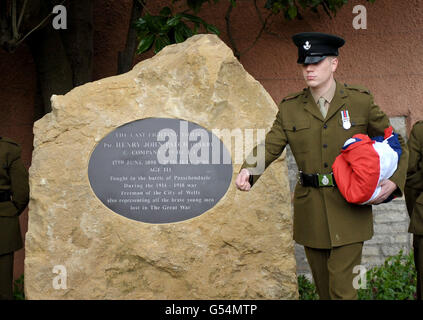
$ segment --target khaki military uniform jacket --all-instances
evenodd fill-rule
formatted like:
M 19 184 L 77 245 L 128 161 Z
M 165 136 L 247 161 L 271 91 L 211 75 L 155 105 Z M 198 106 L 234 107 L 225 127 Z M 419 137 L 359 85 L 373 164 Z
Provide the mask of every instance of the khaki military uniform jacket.
M 408 212 L 410 216 L 410 221 L 409 232 L 419 235 L 423 235 L 423 121 L 418 121 L 413 127 L 408 141 L 409 155 L 409 163 L 407 173 L 407 178 L 405 188 L 405 195 Z
M 9 191 L 11 195 L 10 201 L 6 201 L 0 202 L 0 255 L 18 250 L 23 247 L 19 223 L 19 216 L 23 211 L 27 205 L 29 200 L 29 196 L 28 173 L 21 160 L 21 149 L 16 143 L 9 139 L 0 137 L 0 192 Z
M 384 129 L 390 125 L 388 118 L 373 101 L 373 97 L 367 89 L 356 86 L 343 85 L 337 82 L 335 95 L 331 103 L 326 117 L 324 120 L 308 88 L 284 98 L 279 105 L 279 109 L 272 127 L 265 137 L 265 168 L 280 156 L 286 145 L 290 145 L 299 170 L 309 174 L 322 173 L 331 173 L 331 167 L 346 140 L 358 133 L 367 134 L 372 137 L 384 135 Z M 357 205 L 348 203 L 336 187 L 325 187 L 319 188 L 305 187 L 297 183 L 294 194 L 294 239 L 297 243 L 314 248 L 329 248 L 369 240 L 373 234 L 373 226 L 372 209 L 370 205 Z M 408 157 L 408 152 L 404 141 L 400 136 L 400 141 L 403 151 L 398 168 L 391 179 L 398 187 L 394 194 L 401 197 L 404 189 Z M 347 130 L 343 128 L 341 114 L 341 110 L 348 110 L 351 120 L 352 127 Z M 256 182 L 260 175 L 253 175 L 252 184 Z M 252 167 L 245 162 L 241 168 Z

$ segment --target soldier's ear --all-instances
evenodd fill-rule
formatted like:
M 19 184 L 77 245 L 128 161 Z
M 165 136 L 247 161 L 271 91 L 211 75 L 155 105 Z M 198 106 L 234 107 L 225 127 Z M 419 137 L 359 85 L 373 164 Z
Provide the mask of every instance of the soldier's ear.
M 338 62 L 339 62 L 337 57 L 331 57 L 331 62 L 330 60 L 331 64 L 332 72 L 335 72 L 338 66 Z

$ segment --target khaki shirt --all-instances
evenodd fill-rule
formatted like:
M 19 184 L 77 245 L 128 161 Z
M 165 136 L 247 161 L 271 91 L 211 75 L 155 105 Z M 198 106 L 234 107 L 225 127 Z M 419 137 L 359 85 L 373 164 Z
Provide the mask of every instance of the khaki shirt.
M 324 95 L 318 96 L 317 93 L 311 88 L 310 87 L 310 91 L 317 106 L 320 108 L 318 104 L 319 99 L 322 97 L 325 99 L 325 107 L 327 112 L 328 110 L 331 102 L 335 94 L 336 90 L 336 81 L 333 81 L 333 82 L 331 86 L 328 91 L 323 94 Z

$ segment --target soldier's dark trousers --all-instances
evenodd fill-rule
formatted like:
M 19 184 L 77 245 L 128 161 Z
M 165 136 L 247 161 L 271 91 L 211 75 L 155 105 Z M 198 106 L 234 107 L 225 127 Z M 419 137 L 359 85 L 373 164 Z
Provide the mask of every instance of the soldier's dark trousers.
M 330 249 L 318 249 L 305 247 L 305 252 L 308 260 L 319 297 L 323 300 L 342 299 L 357 300 L 357 291 L 353 285 L 353 279 L 359 275 L 353 272 L 354 267 L 361 264 L 363 242 L 348 245 L 337 247 Z
M 14 252 L 9 253 L 0 255 L 0 300 L 13 300 L 13 270 Z
M 414 258 L 415 265 L 417 272 L 417 300 L 423 300 L 422 295 L 423 281 L 422 277 L 423 273 L 423 236 L 419 235 L 413 235 Z

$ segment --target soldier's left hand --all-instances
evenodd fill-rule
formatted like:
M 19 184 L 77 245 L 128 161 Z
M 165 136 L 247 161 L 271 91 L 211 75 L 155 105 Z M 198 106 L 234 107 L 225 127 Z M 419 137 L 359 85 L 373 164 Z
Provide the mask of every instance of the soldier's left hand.
M 368 204 L 376 205 L 381 203 L 385 200 L 396 190 L 397 186 L 395 183 L 389 180 L 383 180 L 379 185 L 381 188 L 381 190 L 378 196 L 371 202 Z

